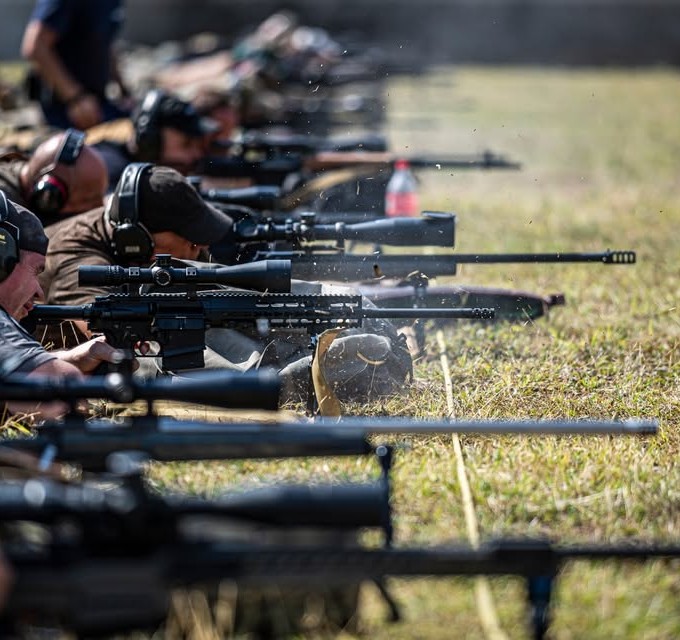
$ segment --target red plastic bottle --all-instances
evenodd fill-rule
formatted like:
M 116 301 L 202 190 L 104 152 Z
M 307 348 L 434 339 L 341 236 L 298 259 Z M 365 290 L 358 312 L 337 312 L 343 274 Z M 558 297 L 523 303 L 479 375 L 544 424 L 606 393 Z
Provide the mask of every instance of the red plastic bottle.
M 417 190 L 417 182 L 411 170 L 407 160 L 401 159 L 396 161 L 394 171 L 386 187 L 385 200 L 385 213 L 386 217 L 414 217 L 419 215 L 420 211 Z

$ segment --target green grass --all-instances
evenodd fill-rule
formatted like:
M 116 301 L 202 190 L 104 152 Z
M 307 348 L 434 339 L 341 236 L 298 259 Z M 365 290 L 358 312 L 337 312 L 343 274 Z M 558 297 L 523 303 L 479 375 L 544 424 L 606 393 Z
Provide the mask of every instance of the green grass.
M 463 438 L 463 448 L 482 537 L 509 535 L 548 535 L 564 543 L 636 540 L 671 542 L 680 540 L 680 472 L 677 464 L 680 445 L 680 271 L 678 264 L 680 121 L 680 81 L 673 69 L 602 71 L 464 67 L 440 70 L 416 82 L 404 79 L 389 85 L 389 137 L 396 151 L 442 153 L 492 149 L 522 161 L 522 172 L 436 172 L 422 175 L 422 208 L 455 211 L 459 216 L 457 248 L 460 252 L 636 249 L 639 263 L 632 267 L 574 266 L 465 266 L 456 281 L 521 288 L 542 293 L 565 292 L 568 306 L 553 310 L 550 318 L 524 325 L 463 325 L 446 331 L 456 416 L 470 418 L 631 417 L 659 418 L 662 430 L 657 438 Z M 680 637 L 679 563 L 589 565 L 581 561 L 565 570 L 555 596 L 553 638 L 626 638 L 667 639 Z M 397 544 L 430 544 L 465 537 L 466 531 L 453 450 L 448 438 L 412 439 L 408 450 L 398 454 L 394 477 Z M 483 638 L 470 580 L 396 581 L 395 592 L 404 606 L 405 622 L 395 627 L 382 624 L 379 600 L 367 595 L 366 638 Z M 150 475 L 154 487 L 213 493 L 237 484 L 287 479 L 320 481 L 375 476 L 375 466 L 369 460 L 309 460 L 305 461 L 153 465 Z M 416 366 L 417 384 L 407 396 L 364 407 L 351 407 L 351 412 L 425 416 L 447 415 L 443 378 L 433 338 L 430 353 Z M 527 638 L 521 583 L 506 579 L 491 581 L 502 625 L 511 638 Z

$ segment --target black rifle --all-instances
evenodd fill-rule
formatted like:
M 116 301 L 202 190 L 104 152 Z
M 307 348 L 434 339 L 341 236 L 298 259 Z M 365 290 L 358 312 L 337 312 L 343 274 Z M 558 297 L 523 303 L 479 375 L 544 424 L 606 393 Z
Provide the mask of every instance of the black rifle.
M 328 151 L 337 152 L 359 151 L 380 152 L 386 152 L 388 145 L 385 136 L 381 134 L 371 133 L 349 136 L 321 136 L 296 134 L 284 135 L 265 133 L 255 130 L 245 132 L 238 141 L 218 141 L 216 146 L 224 150 L 240 149 L 244 151 L 251 151 L 264 152 L 267 156 L 292 154 L 305 155 Z
M 334 152 L 325 152 L 316 154 L 278 154 L 264 153 L 259 158 L 239 157 L 207 157 L 202 160 L 196 170 L 197 175 L 211 177 L 234 178 L 250 178 L 255 184 L 281 186 L 289 175 L 303 171 L 311 162 L 311 167 L 314 171 L 371 166 L 378 171 L 392 171 L 393 164 L 402 157 L 392 154 L 361 152 L 354 153 Z M 415 156 L 405 158 L 413 169 L 519 169 L 522 165 L 490 152 L 485 152 L 479 155 L 433 156 Z
M 657 433 L 657 422 L 640 420 L 618 421 L 531 421 L 513 420 L 485 421 L 358 418 L 345 418 L 335 421 L 318 419 L 313 422 L 280 422 L 263 424 L 237 422 L 225 424 L 205 423 L 149 415 L 128 418 L 125 422 L 93 421 L 85 422 L 81 416 L 73 414 L 62 421 L 43 424 L 35 437 L 16 437 L 0 442 L 2 446 L 37 455 L 44 461 L 57 460 L 77 464 L 87 471 L 103 471 L 118 452 L 133 452 L 138 458 L 162 461 L 227 460 L 251 458 L 261 459 L 298 457 L 359 456 L 375 453 L 377 447 L 369 441 L 374 436 L 401 435 L 413 436 L 458 434 L 479 435 L 652 435 Z
M 85 637 L 151 629 L 160 625 L 167 616 L 172 591 L 180 587 L 208 590 L 223 581 L 235 582 L 241 589 L 250 585 L 280 588 L 283 594 L 296 587 L 313 593 L 370 579 L 380 584 L 390 576 L 511 575 L 525 578 L 534 639 L 543 638 L 548 629 L 551 597 L 561 565 L 572 560 L 600 561 L 614 559 L 642 561 L 654 558 L 677 558 L 680 554 L 679 546 L 556 546 L 545 540 L 496 540 L 475 548 L 460 544 L 422 548 L 390 548 L 389 486 L 386 481 L 373 485 L 302 487 L 282 487 L 212 500 L 177 496 L 159 497 L 148 494 L 137 482 L 103 490 L 91 485 L 63 487 L 47 480 L 32 479 L 27 482 L 0 484 L 0 524 L 32 523 L 46 530 L 46 535 L 24 539 L 17 534 L 4 545 L 4 552 L 16 574 L 15 584 L 2 614 L 8 633 L 36 620 L 43 627 L 60 627 Z M 369 549 L 346 536 L 360 527 L 376 527 L 384 530 L 386 547 Z M 400 612 L 390 599 L 395 621 Z
M 598 263 L 606 265 L 630 265 L 636 263 L 636 253 L 632 251 L 614 251 L 610 250 L 594 253 L 528 253 L 506 254 L 441 254 L 433 255 L 411 254 L 387 254 L 380 252 L 366 255 L 352 254 L 341 252 L 318 253 L 303 251 L 270 251 L 263 250 L 257 252 L 256 259 L 291 259 L 292 277 L 305 280 L 332 280 L 345 282 L 368 281 L 383 277 L 402 279 L 416 271 L 431 277 L 456 275 L 458 264 L 508 264 L 531 263 Z
M 42 423 L 35 438 L 14 437 L 1 443 L 6 447 L 79 464 L 87 471 L 103 471 L 110 456 L 121 451 L 133 452 L 158 461 L 364 455 L 377 451 L 368 439 L 373 436 L 396 435 L 444 435 L 452 433 L 486 435 L 514 434 L 523 435 L 651 435 L 657 433 L 658 423 L 647 420 L 608 421 L 518 420 L 483 421 L 477 420 L 419 420 L 408 418 L 369 418 L 317 419 L 313 421 L 289 422 L 213 424 L 162 417 L 152 414 L 152 402 L 166 399 L 232 408 L 276 409 L 279 387 L 278 378 L 271 372 L 263 371 L 238 374 L 218 370 L 176 378 L 162 378 L 144 383 L 116 374 L 79 380 L 27 379 L 23 376 L 7 376 L 1 380 L 0 400 L 19 400 L 46 401 L 58 399 L 72 402 L 72 411 L 61 420 Z M 88 421 L 76 411 L 75 401 L 84 398 L 108 398 L 120 403 L 142 398 L 148 402 L 148 414 L 125 419 Z
M 427 319 L 434 318 L 488 319 L 493 317 L 493 309 L 365 308 L 360 295 L 311 295 L 238 293 L 223 291 L 200 291 L 191 293 L 112 294 L 96 298 L 93 303 L 78 306 L 36 305 L 30 315 L 30 320 L 38 325 L 59 323 L 65 320 L 87 320 L 91 333 L 103 333 L 112 346 L 130 351 L 142 343 L 158 343 L 163 368 L 168 371 L 204 367 L 205 330 L 211 328 L 234 328 L 255 327 L 263 333 L 270 329 L 300 329 L 316 335 L 327 329 L 360 327 L 365 318 Z M 104 267 L 109 278 L 108 267 Z
M 33 522 L 47 528 L 47 534 L 24 542 L 16 533 L 4 546 L 18 578 L 3 615 L 8 630 L 37 619 L 43 626 L 58 626 L 86 636 L 146 629 L 161 624 L 167 615 L 171 592 L 177 587 L 205 588 L 224 579 L 238 583 L 240 589 L 251 584 L 280 588 L 288 595 L 292 586 L 333 598 L 332 586 L 347 588 L 365 579 L 380 584 L 397 620 L 398 610 L 381 585 L 386 576 L 514 574 L 527 578 L 536 638 L 542 637 L 548 625 L 548 608 L 553 581 L 562 562 L 572 557 L 661 557 L 678 555 L 676 548 L 608 548 L 559 550 L 542 541 L 500 541 L 475 550 L 464 546 L 427 549 L 390 549 L 393 531 L 389 506 L 391 449 L 382 445 L 373 447 L 365 441 L 369 433 L 481 433 L 560 433 L 654 433 L 654 422 L 609 423 L 581 422 L 472 422 L 466 423 L 369 420 L 320 421 L 310 425 L 197 425 L 148 416 L 133 419 L 127 426 L 87 423 L 72 416 L 71 424 L 45 425 L 36 440 L 4 442 L 13 448 L 58 447 L 57 454 L 62 459 L 81 451 L 86 469 L 109 454 L 106 465 L 117 472 L 118 485 L 103 490 L 90 484 L 64 487 L 46 480 L 0 484 L 0 524 Z M 383 473 L 377 484 L 304 487 L 287 486 L 209 500 L 181 496 L 160 497 L 149 494 L 139 480 L 138 458 L 123 452 L 152 450 L 162 460 L 173 450 L 181 460 L 220 456 L 345 455 L 375 453 Z M 57 388 L 45 381 L 30 382 L 33 399 L 65 397 L 94 393 L 93 381 Z M 359 547 L 351 533 L 367 526 L 383 531 L 385 549 Z M 165 388 L 150 386 L 145 398 L 164 397 Z M 15 395 L 22 382 L 11 382 Z M 265 606 L 258 615 L 268 616 Z

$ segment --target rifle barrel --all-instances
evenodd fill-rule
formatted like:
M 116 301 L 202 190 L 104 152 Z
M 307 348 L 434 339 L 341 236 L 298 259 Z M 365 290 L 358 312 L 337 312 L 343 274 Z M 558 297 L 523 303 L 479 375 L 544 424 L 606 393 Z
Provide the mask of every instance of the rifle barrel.
M 108 457 L 117 452 L 134 451 L 154 460 L 164 461 L 224 459 L 261 459 L 315 456 L 358 456 L 370 454 L 374 449 L 368 441 L 369 436 L 431 436 L 457 434 L 489 436 L 493 435 L 558 436 L 587 435 L 652 435 L 657 433 L 658 424 L 651 420 L 595 421 L 547 421 L 507 420 L 491 421 L 419 420 L 407 418 L 366 418 L 318 419 L 312 423 L 300 422 L 283 422 L 271 424 L 251 423 L 204 423 L 147 416 L 133 419 L 126 425 L 102 421 L 76 425 L 46 423 L 34 438 L 18 437 L 0 441 L 1 446 L 39 455 L 53 446 L 58 460 L 80 464 L 85 470 L 98 471 L 106 470 Z
M 626 250 L 622 251 L 612 251 L 608 250 L 604 252 L 590 253 L 575 252 L 539 253 L 477 254 L 454 254 L 450 258 L 461 264 L 467 263 L 476 264 L 538 263 L 586 263 L 595 262 L 605 264 L 627 265 L 636 263 L 636 255 L 635 251 Z
M 636 263 L 636 253 L 632 251 L 607 251 L 599 253 L 559 253 L 469 254 L 399 255 L 379 253 L 362 255 L 338 253 L 334 254 L 317 254 L 301 251 L 260 252 L 256 258 L 261 259 L 274 257 L 291 259 L 293 278 L 312 280 L 335 280 L 347 282 L 376 279 L 383 276 L 390 278 L 404 278 L 416 270 L 432 277 L 456 275 L 458 264 L 503 264 L 526 263 L 599 263 L 607 265 L 628 265 Z
M 363 308 L 362 315 L 367 318 L 414 319 L 470 319 L 489 320 L 495 318 L 495 308 L 428 308 L 413 307 L 409 308 Z

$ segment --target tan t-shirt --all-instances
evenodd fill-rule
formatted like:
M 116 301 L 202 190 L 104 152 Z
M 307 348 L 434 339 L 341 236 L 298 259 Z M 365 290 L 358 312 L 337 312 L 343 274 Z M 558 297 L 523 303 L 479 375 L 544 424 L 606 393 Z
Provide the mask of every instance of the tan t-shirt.
M 0 190 L 4 191 L 7 197 L 12 201 L 24 207 L 29 207 L 25 199 L 22 192 L 19 175 L 22 168 L 26 163 L 22 160 L 4 160 L 0 157 Z
M 105 287 L 78 286 L 78 267 L 82 265 L 115 265 L 117 261 L 110 245 L 111 239 L 111 229 L 104 216 L 104 208 L 100 207 L 91 211 L 71 217 L 46 229 L 49 240 L 45 269 L 40 279 L 45 295 L 45 299 L 48 304 L 70 305 L 79 305 L 91 302 L 96 296 L 105 295 L 109 292 Z

